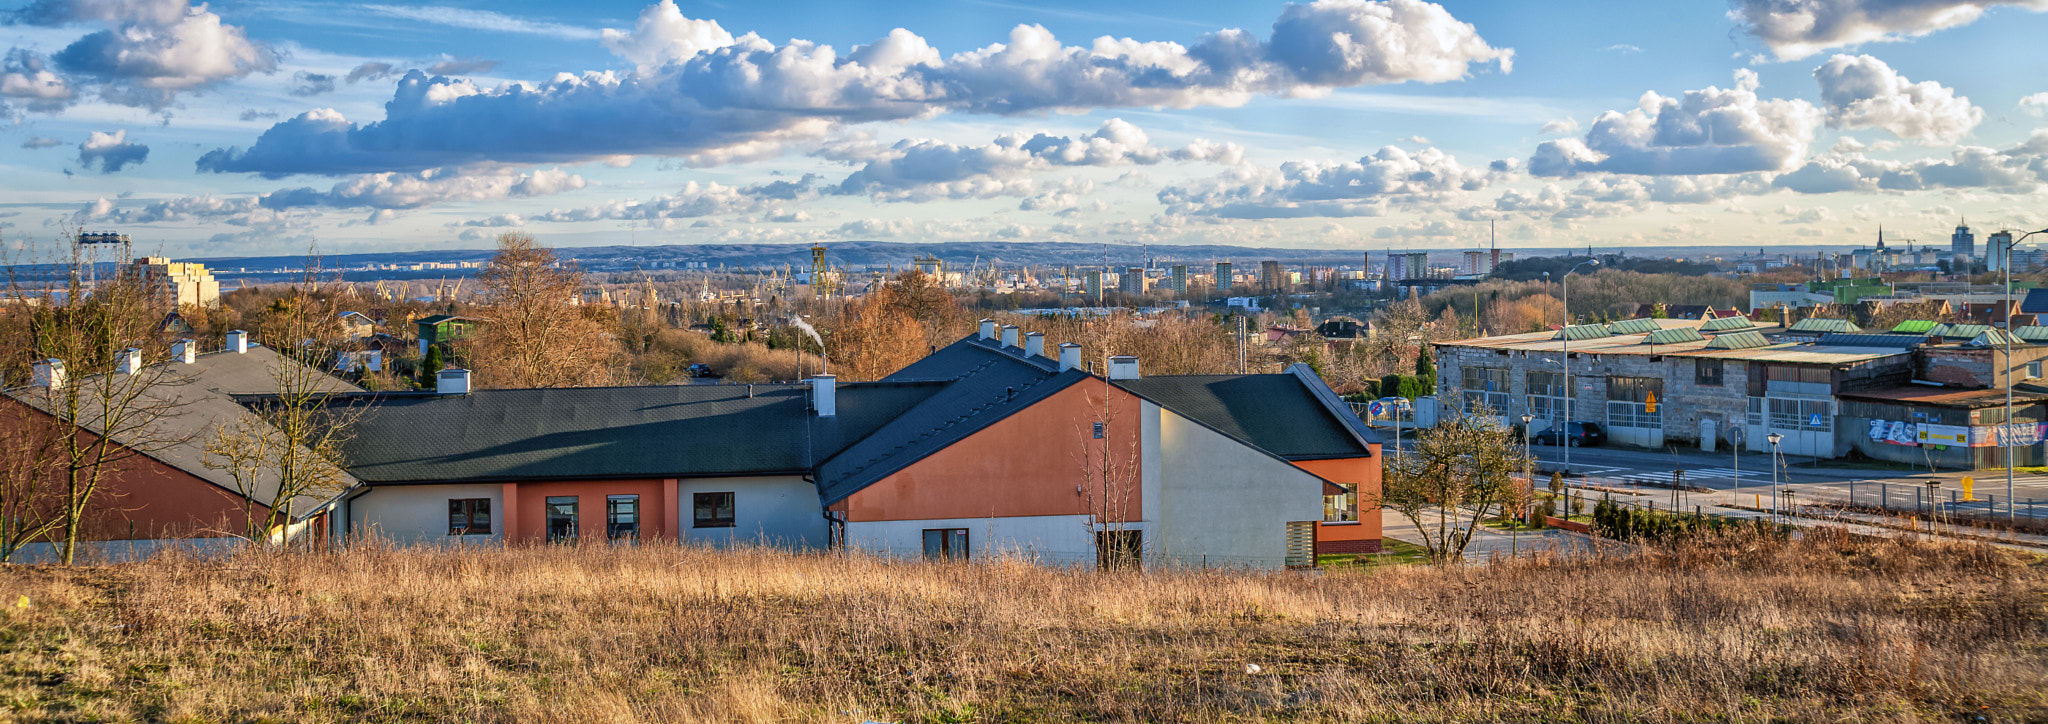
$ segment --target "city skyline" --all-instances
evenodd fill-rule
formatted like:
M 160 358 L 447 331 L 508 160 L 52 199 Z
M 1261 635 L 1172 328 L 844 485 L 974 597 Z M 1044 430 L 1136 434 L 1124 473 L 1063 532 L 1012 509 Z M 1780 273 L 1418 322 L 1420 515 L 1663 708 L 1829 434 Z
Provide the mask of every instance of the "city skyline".
M 196 257 L 482 248 L 499 232 L 518 229 L 560 246 L 856 241 L 1065 241 L 1417 250 L 1485 246 L 1490 222 L 1505 249 L 1868 244 L 1880 228 L 1935 245 L 1965 216 L 1978 231 L 2048 226 L 2048 215 L 2028 208 L 2048 183 L 2048 88 L 2011 68 L 2037 67 L 2042 53 L 2023 42 L 2048 23 L 2040 2 L 1840 0 L 1541 4 L 1496 2 L 1130 3 L 1111 11 L 1079 3 L 935 2 L 888 5 L 680 3 L 349 5 L 302 1 L 41 0 L 0 4 L 7 54 L 0 72 L 0 165 L 6 169 L 0 239 L 49 244 L 67 228 L 117 229 L 136 237 L 138 251 Z

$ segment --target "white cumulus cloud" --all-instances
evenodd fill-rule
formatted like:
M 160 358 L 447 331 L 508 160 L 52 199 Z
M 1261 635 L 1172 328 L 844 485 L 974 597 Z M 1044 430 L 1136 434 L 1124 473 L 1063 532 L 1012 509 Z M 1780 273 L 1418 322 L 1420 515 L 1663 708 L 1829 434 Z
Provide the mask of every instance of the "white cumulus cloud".
M 277 53 L 266 45 L 250 40 L 243 28 L 225 24 L 203 4 L 191 5 L 183 0 L 37 0 L 13 14 L 11 21 L 40 26 L 99 25 L 104 27 L 77 40 L 53 55 L 56 68 L 76 84 L 95 84 L 99 98 L 112 103 L 156 109 L 170 107 L 178 94 L 197 91 L 218 83 L 276 69 Z
M 109 174 L 117 172 L 130 165 L 136 165 L 145 162 L 149 154 L 149 147 L 143 144 L 127 142 L 125 130 L 118 130 L 111 133 L 101 132 L 91 132 L 86 140 L 80 144 L 78 160 L 81 166 L 89 170 L 97 166 L 104 173 Z
M 1382 216 L 1390 207 L 1444 202 L 1487 187 L 1491 174 L 1487 169 L 1462 166 L 1452 155 L 1432 147 L 1412 152 L 1389 145 L 1356 161 L 1296 161 L 1286 163 L 1276 170 L 1241 166 L 1217 178 L 1162 189 L 1156 196 L 1173 214 L 1234 218 L 1276 218 Z
M 546 81 L 485 88 L 466 80 L 411 73 L 401 80 L 382 120 L 362 124 L 323 108 L 274 125 L 249 148 L 220 149 L 202 156 L 199 170 L 266 175 L 365 173 L 487 163 L 577 162 L 619 156 L 655 155 L 716 164 L 733 148 L 754 159 L 786 142 L 821 138 L 848 124 L 923 118 L 946 112 L 1025 114 L 1124 107 L 1238 105 L 1259 94 L 1300 96 L 1349 86 L 1457 80 L 1488 64 L 1508 70 L 1513 51 L 1493 47 L 1440 6 L 1418 0 L 1322 0 L 1286 7 L 1265 42 L 1237 29 L 1213 33 L 1190 45 L 1101 37 L 1084 46 L 1065 45 L 1040 25 L 1017 26 L 1005 42 L 943 57 L 916 34 L 901 29 L 843 54 L 831 46 L 796 39 L 779 46 L 752 34 L 733 37 L 714 22 L 684 18 L 671 2 L 647 8 L 633 30 L 605 33 L 606 45 L 638 65 L 634 71 L 560 74 Z
M 1782 61 L 1800 59 L 1834 48 L 1869 42 L 1900 40 L 1974 22 L 1990 7 L 2009 6 L 2035 10 L 2048 9 L 2048 0 L 1734 0 L 1729 16 L 1745 32 L 1754 37 Z
M 1540 143 L 1527 168 L 1536 176 L 1568 176 L 1590 172 L 1654 175 L 1726 174 L 1786 170 L 1802 160 L 1822 119 L 1822 112 L 1804 100 L 1762 99 L 1757 96 L 1758 80 L 1755 72 L 1745 69 L 1736 71 L 1734 88 L 1711 87 L 1685 92 L 1681 98 L 1668 98 L 1653 92 L 1644 93 L 1636 108 L 1626 112 L 1609 111 L 1597 117 L 1583 139 L 1562 139 Z
M 1819 84 L 1828 124 L 1832 128 L 1880 128 L 1901 138 L 1945 145 L 1958 141 L 1982 121 L 1983 112 L 1953 90 L 1932 81 L 1913 83 L 1880 60 L 1868 55 L 1852 56 L 1838 53 L 1816 69 L 1814 75 Z

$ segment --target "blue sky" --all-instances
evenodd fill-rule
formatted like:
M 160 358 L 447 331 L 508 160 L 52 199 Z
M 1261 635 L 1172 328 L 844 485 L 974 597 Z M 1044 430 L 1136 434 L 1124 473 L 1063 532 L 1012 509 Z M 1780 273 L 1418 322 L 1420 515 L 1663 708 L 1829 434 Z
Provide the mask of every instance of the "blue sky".
M 1239 244 L 1368 249 L 1483 246 L 1490 223 L 1515 247 L 1865 244 L 1878 232 L 1939 243 L 1960 216 L 1981 230 L 2048 226 L 2048 84 L 2042 78 L 2048 0 L 1733 0 L 1729 2 L 1201 2 L 375 3 L 143 0 L 1 0 L 0 239 L 49 244 L 67 228 L 123 229 L 152 251 L 191 256 L 477 248 L 501 231 L 524 230 L 555 244 L 1016 240 Z

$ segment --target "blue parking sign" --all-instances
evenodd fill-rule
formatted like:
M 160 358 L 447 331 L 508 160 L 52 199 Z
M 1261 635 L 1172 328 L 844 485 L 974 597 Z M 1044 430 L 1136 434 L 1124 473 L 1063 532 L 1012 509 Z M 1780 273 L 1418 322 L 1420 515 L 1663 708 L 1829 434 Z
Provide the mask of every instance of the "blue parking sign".
M 1369 412 L 1371 415 L 1378 416 L 1384 414 L 1385 409 L 1383 402 L 1375 401 L 1369 404 Z

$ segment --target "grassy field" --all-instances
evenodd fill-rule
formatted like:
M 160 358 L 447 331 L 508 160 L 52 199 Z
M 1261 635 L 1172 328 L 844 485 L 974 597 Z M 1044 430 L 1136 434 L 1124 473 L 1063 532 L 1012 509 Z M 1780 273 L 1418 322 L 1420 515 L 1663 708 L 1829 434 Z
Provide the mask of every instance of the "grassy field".
M 2012 721 L 2048 719 L 2048 567 L 1975 544 L 1855 540 L 1817 533 L 1795 543 L 1731 539 L 1686 550 L 1442 569 L 1419 566 L 1353 567 L 1324 574 L 1060 571 L 1007 561 L 944 565 L 768 551 L 718 552 L 653 544 L 621 549 L 405 550 L 369 548 L 319 555 L 251 555 L 212 561 L 174 557 L 105 568 L 0 568 L 0 719 L 23 721 L 281 722 L 285 721 L 662 722 L 895 721 Z

